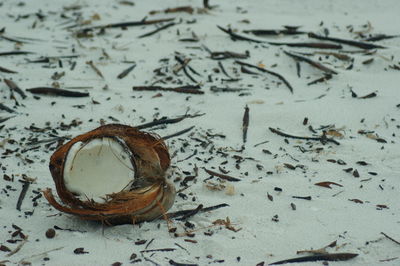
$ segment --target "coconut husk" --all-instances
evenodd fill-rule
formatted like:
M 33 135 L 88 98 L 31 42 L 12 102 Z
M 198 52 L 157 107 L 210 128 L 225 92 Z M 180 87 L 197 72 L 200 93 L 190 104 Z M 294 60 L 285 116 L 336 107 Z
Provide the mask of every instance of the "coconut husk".
M 49 187 L 43 192 L 44 196 L 53 207 L 60 211 L 77 216 L 86 220 L 97 220 L 112 224 L 128 223 L 152 220 L 159 217 L 174 204 L 175 192 L 175 187 L 166 180 L 166 172 L 170 165 L 170 158 L 167 147 L 163 140 L 153 134 L 143 132 L 133 127 L 119 124 L 108 124 L 100 127 L 96 129 L 76 137 L 56 150 L 51 157 L 49 166 L 51 174 L 55 183 L 57 193 L 62 203 L 57 202 Z M 70 149 L 75 143 L 80 142 L 85 143 L 95 138 L 103 138 L 105 137 L 112 138 L 125 143 L 126 147 L 132 155 L 131 159 L 132 164 L 135 168 L 135 186 L 131 189 L 107 195 L 105 203 L 99 203 L 89 199 L 83 200 L 75 195 L 66 188 L 63 176 L 64 170 L 64 165 Z

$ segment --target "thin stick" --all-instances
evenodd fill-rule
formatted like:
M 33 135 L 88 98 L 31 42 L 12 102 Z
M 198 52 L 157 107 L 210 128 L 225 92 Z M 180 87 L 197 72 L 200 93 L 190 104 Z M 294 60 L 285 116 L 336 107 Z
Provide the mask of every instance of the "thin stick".
M 13 38 L 6 36 L 4 36 L 1 32 L 0 34 L 0 38 L 11 42 L 20 43 L 27 43 L 29 42 L 25 41 L 19 39 Z
M 310 140 L 317 141 L 321 141 L 322 143 L 327 142 L 331 142 L 337 145 L 339 145 L 341 144 L 337 141 L 331 138 L 327 138 L 324 134 L 322 137 L 306 137 L 291 135 L 280 131 L 276 129 L 270 127 L 269 130 L 274 133 L 280 136 L 290 138 L 297 139 Z
M 175 212 L 169 213 L 167 213 L 168 218 L 175 218 L 183 216 L 189 213 L 191 213 L 196 209 L 191 209 L 189 210 L 183 210 Z M 215 210 L 220 208 L 229 206 L 228 204 L 224 203 L 222 204 L 220 204 L 204 208 L 198 211 L 201 212 L 207 212 Z
M 222 179 L 227 181 L 236 182 L 241 181 L 241 179 L 224 174 L 218 173 L 211 170 L 209 170 L 205 168 L 203 168 L 206 172 L 212 176 L 216 176 Z
M 260 29 L 258 30 L 245 30 L 242 32 L 247 33 L 251 33 L 257 36 L 271 36 L 288 35 L 292 35 L 305 34 L 306 32 L 299 31 L 291 29 L 273 30 L 266 30 Z
M 133 65 L 126 69 L 117 76 L 118 79 L 122 79 L 130 73 L 136 66 L 136 64 L 133 64 Z
M 383 232 L 380 233 L 385 236 L 385 237 L 389 239 L 395 243 L 400 245 L 400 242 L 394 239 Z
M 23 51 L 10 51 L 8 52 L 0 52 L 0 56 L 18 55 L 34 54 L 33 52 Z
M 169 118 L 164 119 L 160 119 L 147 123 L 136 126 L 136 128 L 141 129 L 152 127 L 159 125 L 170 124 L 177 123 L 187 118 L 192 118 L 202 116 L 205 114 L 203 112 L 202 114 L 186 115 L 181 116 L 181 117 L 169 119 Z
M 0 116 L 0 123 L 2 123 L 10 119 L 15 117 L 16 116 L 12 116 L 8 117 L 2 118 Z
M 15 113 L 16 111 L 12 109 L 1 103 L 0 104 L 0 110 L 3 110 L 10 113 Z
M 21 206 L 23 201 L 25 197 L 30 184 L 30 182 L 24 181 L 22 181 L 23 184 L 22 189 L 19 196 L 17 203 L 16 208 L 18 211 L 21 211 Z
M 293 89 L 292 87 L 286 79 L 281 75 L 275 72 L 271 71 L 268 70 L 251 64 L 236 60 L 235 63 L 239 64 L 240 65 L 249 67 L 254 68 L 262 72 L 264 72 L 274 76 L 281 80 L 289 89 L 291 93 L 293 93 Z
M 240 35 L 233 32 L 232 33 L 232 29 L 226 29 L 222 27 L 217 25 L 218 28 L 222 31 L 226 33 L 231 36 L 232 40 L 241 40 L 253 42 L 258 43 L 262 43 L 265 41 L 257 40 L 243 36 Z
M 76 91 L 71 91 L 57 88 L 47 87 L 38 87 L 34 88 L 26 89 L 26 91 L 28 91 L 34 94 L 51 95 L 69 97 L 85 97 L 89 96 L 89 93 L 78 92 Z
M 6 84 L 9 88 L 17 93 L 24 99 L 27 97 L 23 90 L 18 87 L 12 80 L 7 79 L 3 79 Z
M 19 263 L 23 264 L 23 262 L 27 259 L 28 259 L 44 255 L 46 255 L 50 252 L 57 251 L 62 249 L 65 247 L 57 247 L 59 248 L 55 248 L 41 253 L 32 255 L 28 257 L 26 257 L 20 260 Z
M 308 58 L 298 55 L 285 51 L 284 52 L 285 54 L 295 59 L 296 60 L 305 62 L 318 69 L 328 74 L 338 74 L 337 72 L 327 67 L 326 67 L 320 63 L 312 60 Z
M 232 79 L 232 78 L 226 71 L 222 63 L 222 61 L 221 63 L 219 60 L 218 65 L 220 68 L 223 74 L 227 76 L 228 78 Z
M 198 266 L 198 264 L 182 263 L 177 262 L 172 259 L 170 259 L 168 263 L 173 266 Z
M 329 74 L 325 74 L 323 77 L 319 78 L 308 83 L 306 84 L 309 86 L 317 83 L 324 82 L 328 80 L 332 79 L 333 75 Z
M 162 248 L 158 249 L 144 250 L 140 251 L 141 253 L 156 252 L 169 252 L 177 250 L 174 248 Z
M 211 59 L 216 60 L 221 60 L 230 58 L 241 59 L 245 59 L 249 58 L 249 54 L 248 52 L 244 53 L 243 54 L 229 51 L 224 51 L 220 52 L 216 51 L 216 52 L 209 51 Z
M 320 260 L 329 261 L 346 261 L 358 256 L 358 254 L 352 253 L 333 253 L 329 254 L 324 254 L 308 256 L 301 257 L 290 259 L 279 261 L 269 264 L 270 265 L 277 265 L 290 263 L 301 262 L 322 261 Z
M 197 86 L 187 85 L 189 86 L 176 87 L 172 87 L 150 86 L 134 86 L 132 89 L 135 91 L 170 91 L 179 93 L 196 94 L 204 94 L 204 91 L 200 90 L 200 86 L 196 85 Z
M 175 220 L 182 221 L 183 221 L 195 215 L 203 209 L 203 204 L 199 204 L 197 208 L 193 209 L 192 211 L 187 213 L 180 218 L 178 218 Z
M 278 46 L 282 46 L 280 45 L 291 47 L 298 47 L 309 48 L 328 49 L 342 49 L 342 46 L 340 45 L 325 43 L 311 43 L 307 42 L 303 43 L 291 43 L 273 42 L 268 42 L 268 44 Z
M 372 42 L 379 41 L 387 39 L 395 38 L 400 37 L 400 35 L 392 35 L 378 34 L 378 35 L 364 39 L 362 40 L 365 41 L 370 41 Z
M 243 138 L 243 143 L 246 143 L 247 139 L 247 134 L 249 123 L 249 109 L 247 105 L 245 107 L 245 112 L 244 112 L 242 128 Z
M 190 58 L 182 59 L 180 56 L 176 55 L 175 58 L 181 65 L 181 67 L 174 71 L 174 74 L 176 74 L 181 70 L 179 69 L 183 69 L 185 73 L 192 81 L 194 80 L 185 70 L 186 67 L 195 74 L 199 76 L 202 76 L 199 73 L 190 66 L 188 65 L 191 60 Z M 195 82 L 197 83 L 196 80 Z
M 0 72 L 8 73 L 13 74 L 18 73 L 18 72 L 5 68 L 0 66 Z
M 160 139 L 164 140 L 174 137 L 184 134 L 192 130 L 195 126 L 190 127 L 188 128 L 173 134 L 163 137 Z
M 372 49 L 387 48 L 382 46 L 368 43 L 361 42 L 350 40 L 336 38 L 320 36 L 313 33 L 309 33 L 308 36 L 308 37 L 321 40 L 325 40 L 348 45 L 364 49 Z
M 10 257 L 18 252 L 28 240 L 28 236 L 27 234 L 21 243 L 19 243 L 19 244 L 15 249 L 6 255 L 8 257 Z
M 90 31 L 96 29 L 116 28 L 121 28 L 137 26 L 150 25 L 165 22 L 169 22 L 174 20 L 176 18 L 168 18 L 166 19 L 146 20 L 144 19 L 140 21 L 136 21 L 117 23 L 113 23 L 104 25 L 89 27 L 85 28 L 80 30 L 80 32 L 85 32 Z
M 169 23 L 161 27 L 157 28 L 157 29 L 145 34 L 138 36 L 138 38 L 142 38 L 150 36 L 159 32 L 175 25 L 177 24 L 174 22 L 170 22 L 172 23 Z
M 94 65 L 93 61 L 87 61 L 86 64 L 87 64 L 95 71 L 97 75 L 104 79 L 104 77 L 100 70 Z

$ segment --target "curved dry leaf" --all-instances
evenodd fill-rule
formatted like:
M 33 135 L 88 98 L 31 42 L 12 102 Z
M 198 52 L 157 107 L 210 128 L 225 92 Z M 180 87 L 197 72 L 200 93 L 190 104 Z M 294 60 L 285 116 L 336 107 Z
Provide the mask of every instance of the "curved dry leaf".
M 332 188 L 331 185 L 335 185 L 341 187 L 343 187 L 343 185 L 333 182 L 327 181 L 323 181 L 325 182 L 320 182 L 313 184 L 315 185 L 323 187 L 330 188 L 330 189 Z

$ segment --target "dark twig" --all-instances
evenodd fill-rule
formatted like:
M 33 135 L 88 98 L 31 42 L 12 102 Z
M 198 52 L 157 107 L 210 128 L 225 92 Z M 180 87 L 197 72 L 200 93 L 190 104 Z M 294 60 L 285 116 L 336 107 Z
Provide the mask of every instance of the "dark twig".
M 364 41 L 368 41 L 372 42 L 379 41 L 387 39 L 390 39 L 400 37 L 400 35 L 391 35 L 380 34 L 373 36 L 362 40 Z
M 292 198 L 299 199 L 308 200 L 312 200 L 312 197 L 310 196 L 292 196 Z
M 183 67 L 183 70 L 186 76 L 193 82 L 197 84 L 198 83 L 188 72 L 186 68 L 187 67 Z
M 198 266 L 198 264 L 181 263 L 180 263 L 173 261 L 175 260 L 170 259 L 169 262 L 170 265 L 175 266 Z
M 57 88 L 47 87 L 38 87 L 34 88 L 26 89 L 26 91 L 28 91 L 34 94 L 51 95 L 57 96 L 72 97 L 85 97 L 89 96 L 89 93 L 79 92 L 75 91 L 71 91 Z
M 162 249 L 157 249 L 145 250 L 139 251 L 142 253 L 157 252 L 169 252 L 177 250 L 174 248 L 160 248 Z
M 78 32 L 84 32 L 91 31 L 95 29 L 117 28 L 122 28 L 138 26 L 150 25 L 165 22 L 169 22 L 174 20 L 174 18 L 170 18 L 166 19 L 146 20 L 144 19 L 140 21 L 133 21 L 129 22 L 115 23 L 97 26 L 89 27 L 82 29 Z
M 308 37 L 316 39 L 330 41 L 338 43 L 340 43 L 356 47 L 364 49 L 374 49 L 385 48 L 385 47 L 368 43 L 351 40 L 342 39 L 329 37 L 320 36 L 316 34 L 312 33 L 310 33 L 309 32 Z
M 383 232 L 380 233 L 390 240 L 399 245 L 400 245 L 400 242 L 394 239 Z
M 210 89 L 210 91 L 218 93 L 221 92 L 237 92 L 246 91 L 249 89 L 243 88 L 237 88 L 223 87 L 211 86 Z
M 137 129 L 142 129 L 152 127 L 159 125 L 161 125 L 177 123 L 187 118 L 192 118 L 202 116 L 205 114 L 203 112 L 203 114 L 185 115 L 181 116 L 177 118 L 171 118 L 173 119 L 168 118 L 164 118 L 160 119 L 147 123 L 136 126 Z
M 16 116 L 12 116 L 8 117 L 2 118 L 0 116 L 0 123 L 2 123 L 10 119 L 15 117 Z
M 207 9 L 211 9 L 212 8 L 209 4 L 209 0 L 203 0 L 203 7 Z
M 291 29 L 273 30 L 264 30 L 260 29 L 258 30 L 245 30 L 242 32 L 247 33 L 251 33 L 257 36 L 271 36 L 288 35 L 292 35 L 305 34 L 306 32 L 299 31 Z
M 218 28 L 224 32 L 231 36 L 232 40 L 240 40 L 253 42 L 258 43 L 262 43 L 265 41 L 257 40 L 243 36 L 240 35 L 233 32 L 232 29 L 226 29 L 222 27 L 217 25 Z
M 182 221 L 187 220 L 189 218 L 195 215 L 200 212 L 203 208 L 203 205 L 201 204 L 199 204 L 197 208 L 193 209 L 192 211 L 187 213 L 180 218 L 178 218 L 175 220 Z
M 23 181 L 22 180 L 23 186 L 22 184 L 22 189 L 19 196 L 17 203 L 16 208 L 18 211 L 21 211 L 21 206 L 24 199 L 28 190 L 30 183 L 31 182 Z
M 268 70 L 251 64 L 236 60 L 235 63 L 240 64 L 238 65 L 246 66 L 252 68 L 254 68 L 262 72 L 267 73 L 276 77 L 282 81 L 289 89 L 291 93 L 293 93 L 293 89 L 289 82 L 281 75 L 278 73 L 271 71 Z
M 246 143 L 247 139 L 247 132 L 249 124 L 249 109 L 247 105 L 245 107 L 245 111 L 243 117 L 242 129 L 243 137 L 243 143 Z
M 27 62 L 30 63 L 50 63 L 54 61 L 58 61 L 60 59 L 68 59 L 77 58 L 81 56 L 79 55 L 61 55 L 59 56 L 42 56 L 35 60 L 31 60 L 27 59 Z
M 152 86 L 134 86 L 132 89 L 135 91 L 170 91 L 179 93 L 198 94 L 204 94 L 204 91 L 200 90 L 200 86 L 196 85 L 197 86 L 188 85 L 190 86 L 175 87 L 169 88 L 171 87 Z
M 95 71 L 97 75 L 104 79 L 104 77 L 100 70 L 94 65 L 93 61 L 87 61 L 86 64 L 87 64 Z
M 268 44 L 278 46 L 285 45 L 283 46 L 294 47 L 310 48 L 327 49 L 342 49 L 342 46 L 340 45 L 324 43 L 307 43 L 309 42 L 301 43 L 291 43 L 273 42 L 268 42 Z
M 25 41 L 19 39 L 13 38 L 6 36 L 4 36 L 1 32 L 0 35 L 0 39 L 3 39 L 11 42 L 18 43 L 27 43 L 29 42 Z
M 4 79 L 4 81 L 9 88 L 17 93 L 24 99 L 27 97 L 23 90 L 18 87 L 13 81 L 8 79 Z
M 142 35 L 138 36 L 138 38 L 142 38 L 150 36 L 159 32 L 175 25 L 177 24 L 174 22 L 170 22 L 172 23 L 169 23 L 158 28 L 152 31 Z
M 325 74 L 323 77 L 319 78 L 308 83 L 307 84 L 308 86 L 311 85 L 318 83 L 324 82 L 328 80 L 332 79 L 333 75 L 331 74 Z
M 238 59 L 247 59 L 249 56 L 249 54 L 246 50 L 246 52 L 242 54 L 243 53 L 230 52 L 232 51 L 213 52 L 209 51 L 210 53 L 211 59 L 216 60 L 220 60 L 233 58 Z
M 180 56 L 179 55 L 175 55 L 175 60 L 177 60 L 181 65 L 178 69 L 173 72 L 176 74 L 178 73 L 180 69 L 184 69 L 183 70 L 185 74 L 192 82 L 197 83 L 199 83 L 188 73 L 186 68 L 188 68 L 190 71 L 199 76 L 201 76 L 199 73 L 190 66 L 188 65 L 191 60 L 190 58 L 186 58 L 184 59 Z
M 195 126 L 190 127 L 188 128 L 173 134 L 169 135 L 166 136 L 161 138 L 162 140 L 166 140 L 170 138 L 178 136 L 186 133 L 192 130 Z
M 297 139 L 310 140 L 315 141 L 319 141 L 323 143 L 327 142 L 331 142 L 337 145 L 339 145 L 341 144 L 337 141 L 331 138 L 328 138 L 324 135 L 320 137 L 305 137 L 290 135 L 273 128 L 269 127 L 269 130 L 274 133 L 280 136 L 290 138 Z
M 326 67 L 320 63 L 312 60 L 308 58 L 295 54 L 285 51 L 284 52 L 285 54 L 295 59 L 296 60 L 305 62 L 318 69 L 328 74 L 338 74 L 337 72 L 327 67 Z
M 220 68 L 223 74 L 229 78 L 232 79 L 232 77 L 228 74 L 223 65 L 222 62 L 220 62 L 219 60 L 218 65 Z
M 133 64 L 133 65 L 126 69 L 117 76 L 118 79 L 122 79 L 132 71 L 136 66 L 136 64 Z
M 328 253 L 326 254 L 322 254 L 307 256 L 296 258 L 278 261 L 270 264 L 268 265 L 277 265 L 290 263 L 303 262 L 322 261 L 320 260 L 329 261 L 346 261 L 358 256 L 358 254 L 352 253 Z
M 10 113 L 15 113 L 16 111 L 12 109 L 1 103 L 0 104 L 0 110 L 3 110 Z
M 18 55 L 34 54 L 34 52 L 24 51 L 10 51 L 8 52 L 0 52 L 0 56 Z
M 0 66 L 0 72 L 8 73 L 13 74 L 18 73 L 18 72 L 5 68 Z
M 241 179 L 224 174 L 219 173 L 209 170 L 205 168 L 203 168 L 206 172 L 212 176 L 215 176 L 222 179 L 227 181 L 236 182 L 241 181 Z
M 169 219 L 171 218 L 175 218 L 187 215 L 188 213 L 192 213 L 195 209 L 188 209 L 190 210 L 186 210 L 176 211 L 178 212 L 167 213 L 166 215 Z M 221 208 L 229 206 L 228 204 L 225 203 L 221 204 L 220 204 L 204 208 L 198 211 L 202 213 L 212 211 Z

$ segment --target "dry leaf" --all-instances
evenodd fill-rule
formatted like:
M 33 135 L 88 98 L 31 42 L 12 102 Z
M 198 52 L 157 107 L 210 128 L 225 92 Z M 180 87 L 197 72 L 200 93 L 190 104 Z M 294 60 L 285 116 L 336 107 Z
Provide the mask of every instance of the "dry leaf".
M 332 188 L 331 185 L 335 185 L 341 187 L 343 187 L 343 185 L 333 182 L 327 181 L 323 181 L 325 182 L 320 182 L 313 184 L 315 185 L 324 187 L 332 189 L 330 188 Z

